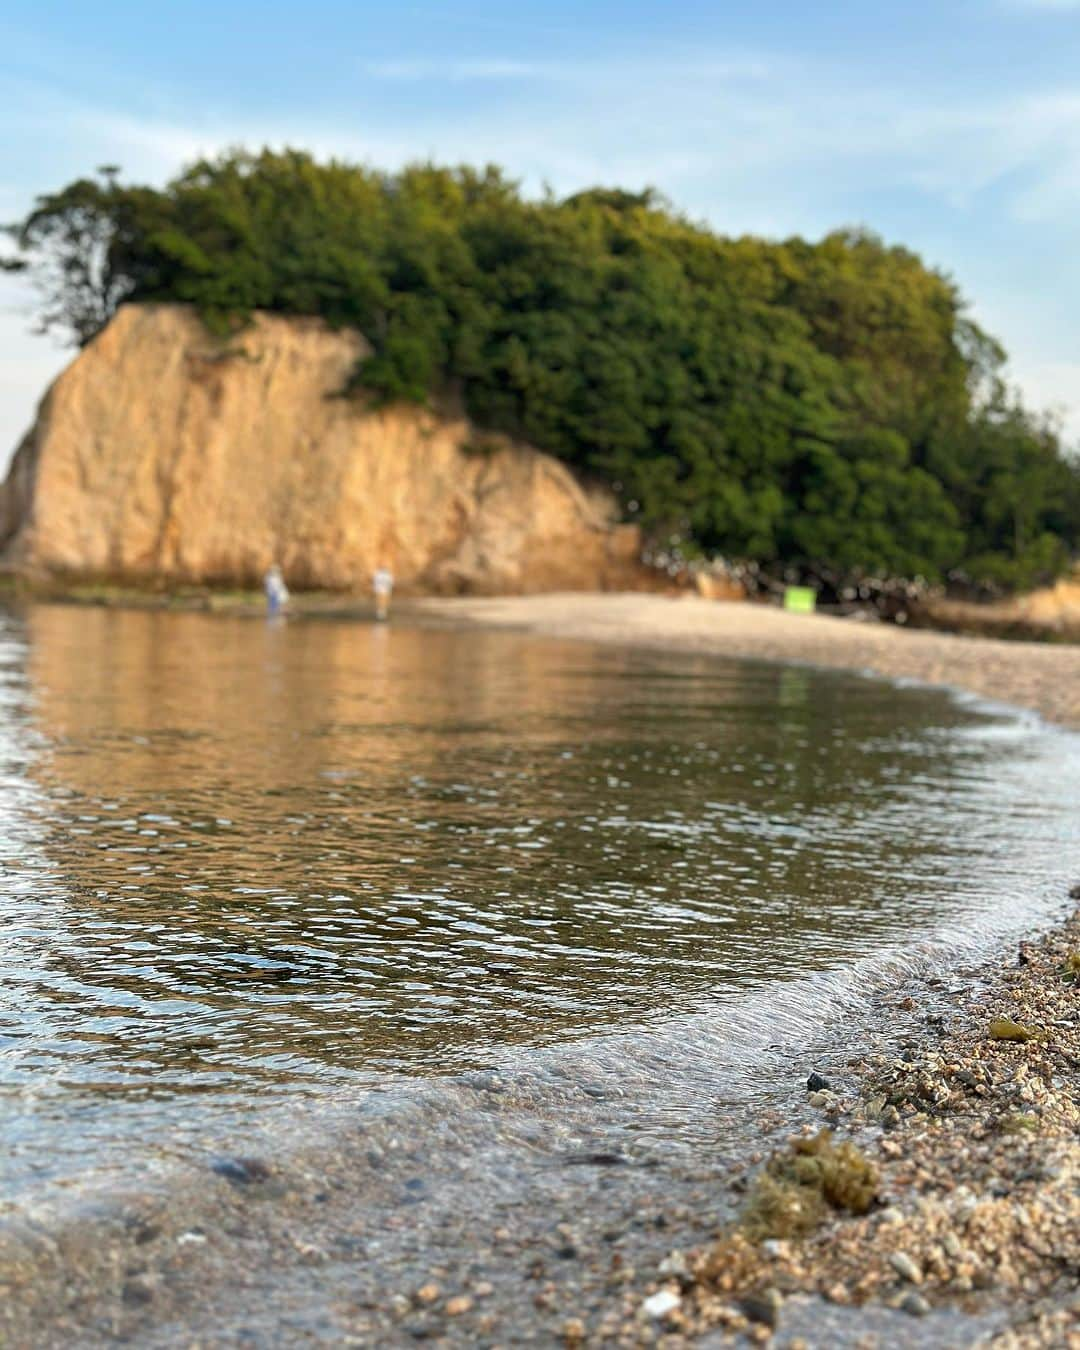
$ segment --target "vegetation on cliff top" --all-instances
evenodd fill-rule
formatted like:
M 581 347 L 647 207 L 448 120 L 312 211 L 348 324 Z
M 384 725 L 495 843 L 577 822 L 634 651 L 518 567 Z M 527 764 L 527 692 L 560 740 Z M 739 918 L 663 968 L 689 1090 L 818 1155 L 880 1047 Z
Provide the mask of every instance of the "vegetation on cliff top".
M 655 194 L 601 190 L 530 201 L 500 171 L 415 165 L 393 175 L 287 150 L 198 162 L 162 190 L 123 184 L 111 168 L 41 198 L 28 216 L 10 229 L 19 253 L 5 265 L 29 268 L 40 286 L 43 324 L 89 342 L 123 301 L 184 301 L 197 307 L 213 330 L 230 331 L 257 310 L 312 315 L 365 332 L 375 350 L 357 373 L 357 387 L 385 400 L 425 400 L 446 386 L 459 392 L 477 425 L 521 437 L 615 486 L 628 512 L 663 544 L 850 576 L 874 571 L 936 579 L 956 573 L 1005 586 L 1028 585 L 1061 572 L 1080 533 L 1080 468 L 1062 450 L 1051 424 L 1025 410 L 1003 385 L 1001 349 L 969 319 L 955 285 L 911 253 L 860 231 L 836 232 L 817 243 L 722 237 L 679 216 Z

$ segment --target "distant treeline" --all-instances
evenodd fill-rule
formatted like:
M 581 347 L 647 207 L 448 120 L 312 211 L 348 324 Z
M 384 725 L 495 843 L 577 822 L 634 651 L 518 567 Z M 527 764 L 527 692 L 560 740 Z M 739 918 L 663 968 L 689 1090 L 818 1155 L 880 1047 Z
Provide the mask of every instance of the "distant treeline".
M 356 373 L 356 396 L 419 401 L 453 391 L 478 426 L 525 439 L 610 484 L 658 546 L 846 575 L 957 576 L 1009 587 L 1049 579 L 1065 568 L 1080 536 L 1080 474 L 1048 421 L 1025 410 L 1002 382 L 1003 350 L 969 319 L 955 285 L 912 253 L 859 231 L 839 231 L 818 242 L 725 238 L 676 214 L 657 194 L 598 189 L 561 199 L 528 199 L 499 171 L 417 165 L 392 175 L 287 150 L 198 162 L 162 190 L 123 184 L 109 167 L 43 198 L 11 231 L 18 253 L 5 266 L 29 268 L 42 290 L 42 322 L 88 342 L 123 301 L 182 301 L 196 306 L 214 331 L 230 331 L 256 310 L 311 315 L 364 332 L 375 351 Z

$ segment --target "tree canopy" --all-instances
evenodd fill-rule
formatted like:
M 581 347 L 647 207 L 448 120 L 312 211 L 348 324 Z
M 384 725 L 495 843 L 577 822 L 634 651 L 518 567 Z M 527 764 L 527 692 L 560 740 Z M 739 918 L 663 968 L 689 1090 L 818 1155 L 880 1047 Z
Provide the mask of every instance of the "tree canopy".
M 971 321 L 954 283 L 910 252 L 861 231 L 836 231 L 818 242 L 723 237 L 678 215 L 657 193 L 602 189 L 530 200 L 499 170 L 414 165 L 392 174 L 290 151 L 230 154 L 194 164 L 162 189 L 124 184 L 112 167 L 40 198 L 26 218 L 9 228 L 18 252 L 5 265 L 28 267 L 42 291 L 41 322 L 85 344 L 123 301 L 180 301 L 195 305 L 215 332 L 232 331 L 256 310 L 311 315 L 364 331 L 374 350 L 355 376 L 356 395 L 419 402 L 453 389 L 478 426 L 520 437 L 610 484 L 652 538 L 681 549 L 851 575 L 883 573 L 936 580 L 956 573 L 1009 588 L 1051 578 L 1067 566 L 1080 533 L 1080 471 L 1047 421 L 1025 410 L 1001 381 L 1004 352 Z

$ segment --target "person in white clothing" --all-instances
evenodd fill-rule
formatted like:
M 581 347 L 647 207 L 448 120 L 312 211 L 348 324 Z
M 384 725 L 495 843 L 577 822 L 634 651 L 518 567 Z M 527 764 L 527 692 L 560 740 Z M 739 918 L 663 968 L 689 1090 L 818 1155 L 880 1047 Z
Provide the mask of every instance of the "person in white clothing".
M 393 589 L 393 575 L 389 567 L 381 562 L 373 574 L 373 588 L 375 599 L 376 620 L 385 621 L 388 617 L 390 601 Z
M 268 616 L 274 616 L 280 613 L 288 603 L 289 595 L 279 564 L 273 563 L 268 569 L 263 580 Z

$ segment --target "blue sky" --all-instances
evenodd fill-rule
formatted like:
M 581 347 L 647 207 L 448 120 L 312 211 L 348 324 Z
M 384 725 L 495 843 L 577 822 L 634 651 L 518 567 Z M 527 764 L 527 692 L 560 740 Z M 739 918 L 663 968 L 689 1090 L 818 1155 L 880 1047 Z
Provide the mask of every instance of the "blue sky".
M 35 196 L 103 163 L 119 163 L 128 177 L 160 183 L 193 157 L 231 145 L 292 144 L 388 167 L 416 158 L 500 163 L 529 187 L 571 191 L 593 183 L 659 187 L 681 208 L 722 232 L 817 236 L 839 225 L 865 225 L 916 250 L 959 282 L 979 320 L 1004 342 L 1012 357 L 1011 373 L 1033 406 L 1060 409 L 1072 440 L 1080 434 L 1080 0 L 954 0 L 830 4 L 604 0 L 370 4 L 363 0 L 185 2 L 182 6 L 0 0 L 0 221 L 24 214 Z M 14 446 L 49 378 L 71 357 L 51 340 L 32 336 L 26 291 L 9 278 L 0 280 L 0 464 Z

